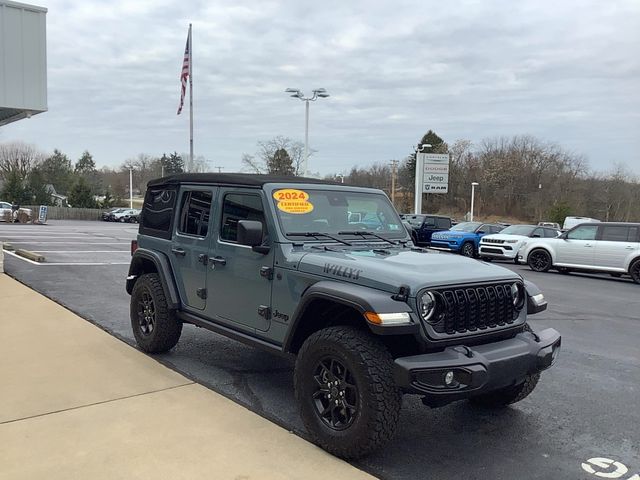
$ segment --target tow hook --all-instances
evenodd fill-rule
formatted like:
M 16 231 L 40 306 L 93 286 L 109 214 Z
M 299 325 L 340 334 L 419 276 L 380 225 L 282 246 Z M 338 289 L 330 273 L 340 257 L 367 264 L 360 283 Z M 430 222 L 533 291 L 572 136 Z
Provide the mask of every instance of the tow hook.
M 454 346 L 453 350 L 464 355 L 468 358 L 472 358 L 473 356 L 473 352 L 467 346 L 461 345 L 459 346 Z

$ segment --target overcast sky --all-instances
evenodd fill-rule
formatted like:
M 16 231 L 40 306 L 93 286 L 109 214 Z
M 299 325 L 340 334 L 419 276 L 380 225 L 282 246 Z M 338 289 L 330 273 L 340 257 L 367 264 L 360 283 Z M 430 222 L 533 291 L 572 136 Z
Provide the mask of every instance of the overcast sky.
M 640 174 L 640 1 L 565 0 L 479 1 L 274 1 L 52 0 L 32 3 L 47 7 L 48 112 L 0 128 L 0 141 L 22 140 L 48 151 L 59 148 L 75 160 L 87 148 L 100 166 L 116 166 L 142 152 L 154 155 L 172 151 L 188 152 L 188 108 L 178 117 L 179 77 L 189 21 L 193 23 L 195 152 L 228 171 L 239 171 L 242 152 L 255 153 L 257 141 L 281 135 L 304 141 L 304 104 L 282 92 L 289 86 L 308 92 L 323 86 L 332 96 L 313 103 L 310 110 L 310 146 L 318 151 L 310 160 L 310 170 L 323 173 L 348 171 L 353 166 L 404 158 L 428 129 L 433 129 L 450 144 L 461 137 L 476 142 L 487 137 L 528 133 L 586 155 L 593 170 L 608 170 L 618 161 Z

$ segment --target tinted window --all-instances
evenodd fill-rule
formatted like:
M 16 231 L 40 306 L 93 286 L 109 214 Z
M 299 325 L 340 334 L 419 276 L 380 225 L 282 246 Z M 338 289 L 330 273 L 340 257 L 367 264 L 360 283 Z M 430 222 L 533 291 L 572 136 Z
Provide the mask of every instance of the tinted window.
M 451 225 L 450 220 L 443 218 L 437 218 L 436 221 L 436 227 L 439 228 L 448 229 Z
M 539 228 L 537 228 L 532 232 L 531 237 L 540 238 L 544 237 L 544 233 L 543 229 Z
M 500 226 L 490 226 L 490 233 L 499 233 L 503 231 L 504 229 L 504 227 Z
M 507 227 L 500 232 L 504 234 L 515 235 L 530 236 L 535 227 L 528 225 L 513 225 Z
M 601 240 L 606 241 L 633 242 L 637 241 L 637 227 L 621 226 L 602 226 L 602 236 Z
M 237 242 L 237 229 L 238 221 L 243 220 L 261 221 L 263 225 L 263 235 L 266 235 L 266 227 L 264 213 L 261 199 L 259 196 L 250 194 L 227 194 L 224 199 L 222 217 L 222 221 L 220 237 L 224 241 Z
M 593 240 L 596 238 L 596 234 L 598 227 L 596 226 L 579 226 L 574 229 L 567 234 L 567 239 L 582 240 Z
M 140 229 L 140 233 L 144 235 L 151 235 L 169 239 L 171 236 L 171 223 L 176 202 L 176 192 L 175 187 L 166 187 L 157 187 L 148 189 L 145 196 Z
M 212 198 L 211 192 L 207 191 L 187 191 L 183 193 L 180 220 L 178 230 L 180 233 L 202 237 L 206 237 L 208 230 L 209 221 Z
M 425 219 L 424 226 L 429 227 L 435 227 L 436 223 L 436 219 L 433 217 L 426 217 Z
M 557 230 L 551 229 L 544 229 L 544 237 L 547 238 L 555 238 L 557 237 L 559 232 Z
M 411 225 L 416 227 L 420 227 L 421 226 L 424 219 L 424 216 L 420 215 L 413 215 L 411 216 L 405 216 L 404 220 L 410 224 Z M 352 222 L 351 218 L 350 220 L 349 218 L 349 222 Z M 359 221 L 361 220 L 356 220 Z

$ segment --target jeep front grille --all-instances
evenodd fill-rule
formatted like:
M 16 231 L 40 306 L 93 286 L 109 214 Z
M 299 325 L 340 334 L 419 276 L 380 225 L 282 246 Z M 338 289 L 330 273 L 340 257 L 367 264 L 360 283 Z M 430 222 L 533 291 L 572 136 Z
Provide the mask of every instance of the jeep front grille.
M 506 241 L 505 240 L 497 239 L 484 238 L 483 240 L 482 238 L 482 243 L 487 243 L 502 244 Z
M 438 289 L 432 290 L 436 296 L 438 310 L 429 325 L 439 334 L 454 335 L 503 328 L 514 323 L 518 317 L 519 311 L 514 308 L 510 282 L 506 284 L 475 285 Z

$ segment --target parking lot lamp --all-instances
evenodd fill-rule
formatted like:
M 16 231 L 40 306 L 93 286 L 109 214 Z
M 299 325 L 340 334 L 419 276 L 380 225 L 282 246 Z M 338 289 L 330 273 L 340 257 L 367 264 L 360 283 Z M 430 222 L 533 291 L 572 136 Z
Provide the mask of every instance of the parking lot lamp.
M 479 185 L 479 183 L 477 182 L 472 182 L 471 185 L 472 189 L 471 194 L 471 206 L 470 217 L 470 221 L 473 221 L 474 215 L 474 201 L 475 191 L 475 187 Z
M 330 96 L 323 87 L 313 90 L 313 95 L 310 97 L 305 97 L 303 93 L 299 89 L 287 88 L 284 92 L 289 93 L 292 98 L 297 98 L 305 102 L 305 144 L 303 170 L 303 176 L 308 176 L 308 162 L 309 144 L 308 140 L 309 120 L 309 101 L 315 101 L 319 98 L 326 98 Z

